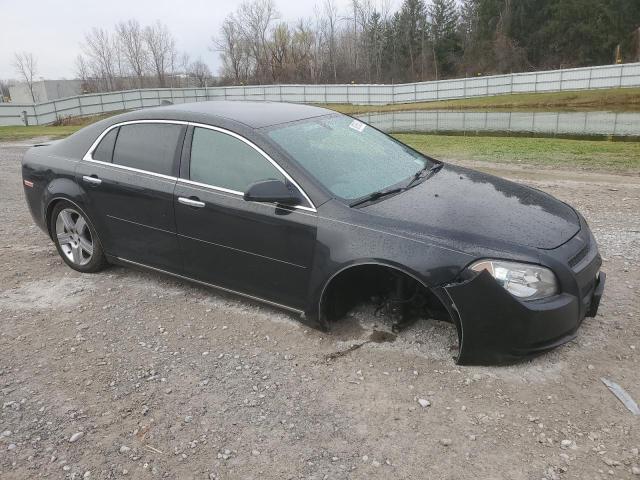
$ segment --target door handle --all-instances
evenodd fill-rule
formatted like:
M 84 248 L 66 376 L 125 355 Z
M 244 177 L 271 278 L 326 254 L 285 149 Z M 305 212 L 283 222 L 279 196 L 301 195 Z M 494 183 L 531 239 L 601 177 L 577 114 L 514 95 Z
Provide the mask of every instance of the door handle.
M 102 182 L 102 180 L 96 176 L 88 176 L 86 175 L 82 177 L 85 182 L 95 185 L 100 185 Z
M 188 198 L 184 197 L 179 197 L 178 200 L 179 203 L 192 207 L 201 208 L 205 206 L 205 203 L 197 199 Z

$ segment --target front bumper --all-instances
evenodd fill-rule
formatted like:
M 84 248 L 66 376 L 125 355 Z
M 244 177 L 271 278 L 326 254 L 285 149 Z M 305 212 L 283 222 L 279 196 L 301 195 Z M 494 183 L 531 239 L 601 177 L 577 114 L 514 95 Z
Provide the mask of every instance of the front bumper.
M 457 362 L 461 364 L 490 364 L 501 363 L 544 352 L 573 339 L 585 316 L 595 316 L 604 290 L 605 274 L 599 272 L 600 262 L 599 256 L 580 276 L 584 278 L 591 277 L 571 293 L 562 293 L 546 299 L 528 302 L 519 301 L 498 284 L 488 272 L 484 271 L 461 283 L 443 287 L 458 317 L 460 344 Z

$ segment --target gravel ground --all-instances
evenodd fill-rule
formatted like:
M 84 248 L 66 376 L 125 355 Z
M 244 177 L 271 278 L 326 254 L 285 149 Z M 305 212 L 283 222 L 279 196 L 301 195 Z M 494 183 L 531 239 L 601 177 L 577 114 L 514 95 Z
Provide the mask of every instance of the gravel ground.
M 475 164 L 480 168 L 539 187 L 579 208 L 589 221 L 600 244 L 608 282 L 598 317 L 586 320 L 576 341 L 543 356 L 508 367 L 457 367 L 450 358 L 456 332 L 447 324 L 424 320 L 399 335 L 368 343 L 342 356 L 331 356 L 367 339 L 374 330 L 389 327 L 363 307 L 330 336 L 304 326 L 287 313 L 160 275 L 113 267 L 97 275 L 83 275 L 66 268 L 49 239 L 32 222 L 22 195 L 18 166 L 25 147 L 0 145 L 0 405 L 0 477 L 4 479 L 49 478 L 294 479 L 393 478 L 473 479 L 640 478 L 640 417 L 635 417 L 601 384 L 601 376 L 614 380 L 640 402 L 640 273 L 640 178 Z

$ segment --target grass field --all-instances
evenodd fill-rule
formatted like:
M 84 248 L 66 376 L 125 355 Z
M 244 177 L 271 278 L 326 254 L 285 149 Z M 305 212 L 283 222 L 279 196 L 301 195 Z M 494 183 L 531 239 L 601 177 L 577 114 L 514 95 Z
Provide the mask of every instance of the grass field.
M 14 141 L 27 140 L 33 138 L 45 136 L 56 139 L 68 136 L 76 131 L 81 127 L 75 126 L 31 126 L 27 127 L 21 126 L 0 126 L 0 141 Z
M 516 165 L 521 164 L 552 167 L 556 166 L 563 169 L 578 168 L 591 170 L 624 173 L 640 173 L 640 142 L 622 142 L 541 138 L 503 137 L 453 136 L 419 134 L 397 134 L 393 135 L 401 141 L 426 154 L 443 159 L 478 160 L 512 164 Z
M 451 110 L 475 110 L 544 111 L 640 111 L 640 88 L 620 88 L 574 92 L 518 94 L 443 101 L 388 105 L 364 105 L 330 104 L 325 107 L 344 113 L 351 114 L 371 112 L 413 110 L 438 110 L 442 109 Z

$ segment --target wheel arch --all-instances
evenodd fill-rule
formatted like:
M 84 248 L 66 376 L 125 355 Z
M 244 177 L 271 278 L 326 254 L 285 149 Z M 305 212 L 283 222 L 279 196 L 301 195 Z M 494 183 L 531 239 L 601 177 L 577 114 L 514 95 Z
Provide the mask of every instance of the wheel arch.
M 442 287 L 430 285 L 422 279 L 419 274 L 404 266 L 381 260 L 372 260 L 355 261 L 354 262 L 344 265 L 333 272 L 323 283 L 319 294 L 316 300 L 316 304 L 315 308 L 317 308 L 316 318 L 323 329 L 328 330 L 330 326 L 327 316 L 325 314 L 330 290 L 341 278 L 357 269 L 368 266 L 379 267 L 401 274 L 415 281 L 431 295 L 440 305 L 444 313 L 450 321 L 456 327 L 459 344 L 458 353 L 455 357 L 456 362 L 458 362 L 463 339 L 461 322 L 456 308 L 448 294 Z
M 369 260 L 356 261 L 342 266 L 336 270 L 323 281 L 319 293 L 316 298 L 314 308 L 316 307 L 318 318 L 322 324 L 326 321 L 323 318 L 323 307 L 326 300 L 329 289 L 335 282 L 345 274 L 361 267 L 372 266 L 385 268 L 404 275 L 415 281 L 427 290 L 432 293 L 442 302 L 442 295 L 437 294 L 435 289 L 420 278 L 419 274 L 403 266 L 388 261 L 371 259 Z
M 88 218 L 86 209 L 81 206 L 85 193 L 79 185 L 71 178 L 63 177 L 65 178 L 56 178 L 49 182 L 44 191 L 43 208 L 43 217 L 48 235 L 52 238 L 51 225 L 51 215 L 56 204 L 63 200 L 67 201 L 84 212 L 85 218 Z M 95 229 L 93 222 L 92 225 Z
M 56 205 L 63 201 L 71 204 L 80 211 L 83 215 L 86 221 L 90 223 L 96 233 L 95 226 L 91 218 L 83 207 L 78 204 L 75 200 L 63 195 L 57 195 L 50 198 L 45 206 L 45 219 L 47 231 L 53 241 L 52 220 L 52 215 Z

